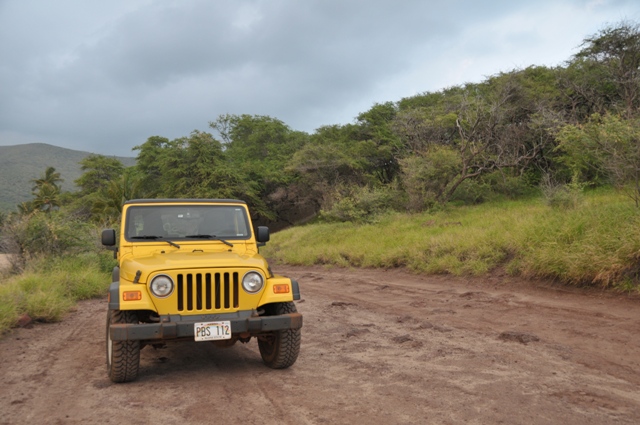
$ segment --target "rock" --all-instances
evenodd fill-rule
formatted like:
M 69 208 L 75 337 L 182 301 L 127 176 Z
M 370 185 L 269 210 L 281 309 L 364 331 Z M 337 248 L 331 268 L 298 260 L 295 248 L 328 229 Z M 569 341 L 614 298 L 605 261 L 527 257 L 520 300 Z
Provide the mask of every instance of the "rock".
M 17 321 L 16 326 L 19 327 L 26 327 L 30 325 L 33 321 L 29 315 L 25 313 L 20 316 Z

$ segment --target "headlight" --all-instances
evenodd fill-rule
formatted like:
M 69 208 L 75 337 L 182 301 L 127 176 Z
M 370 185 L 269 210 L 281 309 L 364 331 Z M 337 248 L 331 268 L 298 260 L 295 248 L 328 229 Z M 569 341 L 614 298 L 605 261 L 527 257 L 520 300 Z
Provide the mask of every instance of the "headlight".
M 244 275 L 242 281 L 242 285 L 245 291 L 249 293 L 256 293 L 261 290 L 264 284 L 264 280 L 261 274 L 254 271 L 250 271 Z
M 154 295 L 159 298 L 165 298 L 169 296 L 173 292 L 174 286 L 173 280 L 169 276 L 165 275 L 158 275 L 151 280 L 150 289 L 153 294 Z

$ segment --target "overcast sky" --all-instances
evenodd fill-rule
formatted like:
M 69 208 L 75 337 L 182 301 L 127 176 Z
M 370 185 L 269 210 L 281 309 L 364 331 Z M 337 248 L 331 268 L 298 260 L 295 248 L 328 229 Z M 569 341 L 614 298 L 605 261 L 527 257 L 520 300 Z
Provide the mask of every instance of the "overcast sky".
M 39 142 L 107 155 L 136 156 L 132 148 L 154 134 L 172 139 L 188 135 L 193 130 L 212 131 L 207 124 L 224 113 L 267 115 L 281 120 L 293 129 L 311 132 L 323 125 L 348 123 L 375 104 L 469 82 L 478 82 L 493 74 L 534 65 L 558 66 L 570 58 L 584 38 L 624 19 L 640 22 L 640 0 L 496 0 L 492 1 L 418 0 L 117 0 L 102 1 L 70 0 L 0 0 L 0 146 Z

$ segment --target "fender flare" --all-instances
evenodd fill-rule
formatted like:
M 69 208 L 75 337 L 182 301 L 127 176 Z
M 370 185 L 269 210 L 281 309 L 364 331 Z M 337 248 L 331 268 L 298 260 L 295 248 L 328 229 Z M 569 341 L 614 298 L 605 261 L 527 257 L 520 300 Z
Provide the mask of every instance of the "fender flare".
M 296 280 L 292 279 L 290 279 L 292 288 L 293 300 L 300 300 L 301 297 L 300 296 L 299 284 Z
M 120 306 L 119 285 L 119 281 L 115 281 L 110 284 L 109 291 L 109 309 L 112 310 L 120 310 Z

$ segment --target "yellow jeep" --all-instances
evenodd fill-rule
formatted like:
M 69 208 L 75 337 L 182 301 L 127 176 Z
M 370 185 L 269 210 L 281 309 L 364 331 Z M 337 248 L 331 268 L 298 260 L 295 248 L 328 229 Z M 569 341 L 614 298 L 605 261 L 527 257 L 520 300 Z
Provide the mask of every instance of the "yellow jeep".
M 145 199 L 128 201 L 124 204 L 118 244 L 115 230 L 107 229 L 102 232 L 102 244 L 114 251 L 119 266 L 114 269 L 109 294 L 106 334 L 107 369 L 110 379 L 115 382 L 127 382 L 137 378 L 141 348 L 147 345 L 163 345 L 166 340 L 209 341 L 222 346 L 229 346 L 239 341 L 246 343 L 254 336 L 257 340 L 262 359 L 267 366 L 278 369 L 290 367 L 296 361 L 300 348 L 302 315 L 297 312 L 293 301 L 300 299 L 299 286 L 295 280 L 273 274 L 266 261 L 258 252 L 258 247 L 269 241 L 269 228 L 260 226 L 253 229 L 246 203 L 238 200 L 208 199 Z

